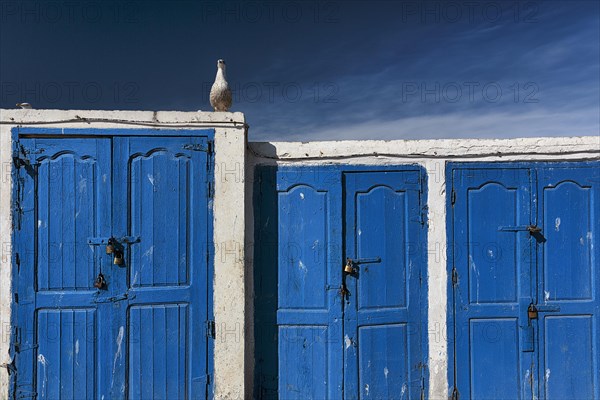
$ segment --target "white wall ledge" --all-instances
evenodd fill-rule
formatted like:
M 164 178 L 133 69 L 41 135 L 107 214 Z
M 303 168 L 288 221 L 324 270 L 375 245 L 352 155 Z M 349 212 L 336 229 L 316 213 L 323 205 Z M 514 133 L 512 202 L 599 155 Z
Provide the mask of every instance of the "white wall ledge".
M 576 153 L 589 153 L 596 156 L 600 154 L 600 136 L 585 136 L 581 137 L 549 137 L 505 139 L 446 139 L 424 140 L 401 140 L 381 141 L 377 140 L 300 142 L 249 142 L 250 149 L 256 159 L 275 159 L 281 161 L 319 160 L 324 161 L 336 159 L 363 157 L 428 158 L 439 158 L 498 157 L 502 156 L 534 154 L 545 155 L 554 155 Z
M 115 110 L 111 111 L 99 110 L 58 110 L 36 109 L 0 109 L 0 124 L 18 125 L 23 124 L 62 124 L 67 125 L 73 123 L 106 123 L 127 124 L 144 123 L 158 125 L 172 125 L 176 128 L 178 123 L 182 125 L 199 124 L 226 126 L 234 126 L 245 125 L 245 118 L 242 112 L 210 112 L 206 111 L 190 112 L 166 111 L 127 111 Z

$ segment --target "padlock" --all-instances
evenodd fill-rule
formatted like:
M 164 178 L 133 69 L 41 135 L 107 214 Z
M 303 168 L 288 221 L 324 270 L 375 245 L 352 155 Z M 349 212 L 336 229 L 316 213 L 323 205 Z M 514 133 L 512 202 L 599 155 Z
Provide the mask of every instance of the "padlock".
M 347 262 L 344 268 L 344 272 L 350 274 L 352 274 L 356 272 L 354 267 L 353 266 L 352 260 L 348 258 L 347 261 Z
M 118 251 L 117 250 L 114 254 L 114 264 L 117 265 L 122 265 L 124 262 L 123 253 Z
M 533 303 L 529 305 L 528 310 L 528 317 L 530 320 L 533 319 L 537 319 L 538 317 L 538 311 L 534 304 Z
M 106 247 L 106 254 L 113 254 L 115 251 L 114 243 L 113 238 L 110 238 Z
M 102 273 L 100 272 L 94 282 L 94 287 L 95 287 L 99 289 L 105 289 L 106 287 L 106 282 L 104 277 Z

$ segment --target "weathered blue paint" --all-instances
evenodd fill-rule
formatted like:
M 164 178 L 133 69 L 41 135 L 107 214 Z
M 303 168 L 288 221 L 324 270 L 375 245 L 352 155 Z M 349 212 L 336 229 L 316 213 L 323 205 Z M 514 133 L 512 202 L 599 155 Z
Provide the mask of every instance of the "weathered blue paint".
M 257 296 L 257 398 L 283 398 L 287 399 L 396 398 L 420 396 L 426 374 L 426 305 L 425 221 L 422 211 L 425 196 L 422 170 L 415 167 L 321 166 L 297 168 L 259 167 L 256 187 L 258 203 L 256 218 L 255 281 Z M 344 278 L 342 271 L 346 258 L 371 257 L 370 252 L 379 252 L 379 264 L 361 264 L 359 277 L 345 277 L 350 294 L 345 305 L 340 292 Z M 277 282 L 278 300 L 267 296 Z M 359 228 L 368 232 L 358 236 Z M 273 360 L 278 360 L 278 369 L 273 364 Z
M 448 197 L 449 239 L 449 277 L 455 276 L 454 284 L 449 282 L 449 299 L 451 335 L 450 382 L 461 399 L 489 398 L 600 399 L 599 370 L 600 282 L 598 264 L 600 257 L 597 238 L 600 228 L 600 162 L 583 163 L 541 163 L 449 164 L 447 171 L 451 190 Z M 538 309 L 538 319 L 530 319 L 527 309 L 533 304 Z M 527 228 L 533 225 L 542 229 L 539 233 L 530 233 Z
M 209 344 L 205 327 L 209 314 L 211 264 L 207 253 L 212 226 L 207 187 L 211 178 L 210 167 L 212 160 L 206 151 L 195 151 L 208 144 L 209 132 L 179 131 L 180 137 L 111 136 L 111 130 L 102 130 L 103 137 L 27 137 L 34 132 L 20 132 L 21 156 L 27 159 L 17 171 L 18 208 L 13 216 L 21 222 L 15 227 L 16 261 L 14 279 L 15 302 L 14 325 L 19 328 L 14 336 L 17 374 L 13 391 L 17 397 L 58 398 L 209 398 Z M 124 244 L 125 262 L 123 266 L 113 265 L 113 255 L 106 254 L 102 239 L 111 236 L 140 238 L 130 244 Z M 101 271 L 107 283 L 106 290 L 95 288 L 92 283 Z

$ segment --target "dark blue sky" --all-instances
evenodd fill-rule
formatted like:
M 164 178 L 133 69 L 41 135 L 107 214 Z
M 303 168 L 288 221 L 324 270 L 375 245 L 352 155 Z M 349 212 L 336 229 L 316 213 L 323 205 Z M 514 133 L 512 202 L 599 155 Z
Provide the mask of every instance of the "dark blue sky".
M 223 57 L 227 61 L 228 79 L 234 91 L 233 111 L 245 112 L 250 128 L 250 140 L 302 140 L 352 138 L 385 139 L 459 137 L 491 137 L 600 135 L 600 1 L 290 1 L 246 2 L 152 1 L 0 1 L 0 108 L 12 108 L 20 101 L 28 101 L 36 108 L 84 109 L 209 110 L 208 93 L 216 72 L 216 60 Z

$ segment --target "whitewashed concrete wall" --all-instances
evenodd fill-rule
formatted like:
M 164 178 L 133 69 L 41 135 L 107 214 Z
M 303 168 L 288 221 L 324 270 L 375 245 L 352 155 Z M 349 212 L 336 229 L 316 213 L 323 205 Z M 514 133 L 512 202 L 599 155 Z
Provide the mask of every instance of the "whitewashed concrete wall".
M 0 110 L 0 163 L 1 167 L 0 192 L 0 315 L 1 338 L 0 343 L 0 364 L 9 363 L 11 292 L 11 254 L 10 249 L 11 227 L 11 128 L 18 126 L 28 126 L 61 128 L 174 129 L 194 129 L 215 128 L 215 197 L 213 201 L 215 254 L 214 305 L 216 332 L 214 365 L 215 399 L 251 398 L 253 358 L 252 337 L 246 337 L 246 332 L 252 335 L 252 328 L 247 327 L 247 316 L 253 313 L 246 310 L 249 296 L 245 294 L 252 291 L 252 279 L 244 265 L 244 240 L 246 219 L 244 214 L 245 196 L 245 169 L 246 127 L 243 113 L 203 112 L 96 111 L 72 110 Z M 0 369 L 0 399 L 6 398 L 8 393 L 8 375 L 5 367 Z
M 600 159 L 600 136 L 593 137 L 533 138 L 520 139 L 488 140 L 459 139 L 453 140 L 338 141 L 324 142 L 278 142 L 249 144 L 248 177 L 256 164 L 301 165 L 344 164 L 361 165 L 389 165 L 418 164 L 426 169 L 428 176 L 428 291 L 429 366 L 430 370 L 429 399 L 442 400 L 448 399 L 448 349 L 446 323 L 447 298 L 446 237 L 446 190 L 445 167 L 448 161 L 556 161 Z

